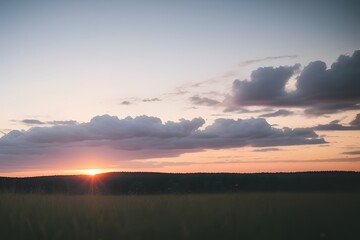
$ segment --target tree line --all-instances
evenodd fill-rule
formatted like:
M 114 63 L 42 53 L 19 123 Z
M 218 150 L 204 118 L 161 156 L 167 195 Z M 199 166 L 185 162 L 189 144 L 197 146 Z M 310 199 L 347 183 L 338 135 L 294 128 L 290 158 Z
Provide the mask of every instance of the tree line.
M 132 172 L 115 172 L 113 173 L 106 173 L 93 176 L 80 175 L 66 176 L 50 176 L 18 178 L 0 177 L 0 192 L 33 193 L 45 193 L 50 194 L 54 193 L 69 194 L 163 194 L 218 193 L 257 192 L 360 192 L 360 172 L 312 172 L 290 173 L 260 173 L 248 174 L 226 173 L 192 173 L 186 174 L 164 173 Z

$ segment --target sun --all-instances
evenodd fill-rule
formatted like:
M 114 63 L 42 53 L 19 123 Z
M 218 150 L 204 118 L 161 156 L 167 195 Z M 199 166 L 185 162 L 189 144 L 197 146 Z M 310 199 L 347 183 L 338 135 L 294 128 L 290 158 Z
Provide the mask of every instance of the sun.
M 96 169 L 88 169 L 85 171 L 87 175 L 94 176 L 100 172 Z

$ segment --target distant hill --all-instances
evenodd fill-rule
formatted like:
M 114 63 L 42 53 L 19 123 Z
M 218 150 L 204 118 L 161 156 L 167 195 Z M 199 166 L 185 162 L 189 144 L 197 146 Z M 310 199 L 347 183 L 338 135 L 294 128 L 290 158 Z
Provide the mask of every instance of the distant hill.
M 311 172 L 289 173 L 266 173 L 246 174 L 224 173 L 200 173 L 182 174 L 127 172 L 115 172 L 113 173 L 106 173 L 93 176 L 78 175 L 74 176 L 56 176 L 34 177 L 18 178 L 0 177 L 0 192 L 39 193 L 84 194 L 134 194 L 197 193 L 221 193 L 244 192 L 360 192 L 360 172 Z

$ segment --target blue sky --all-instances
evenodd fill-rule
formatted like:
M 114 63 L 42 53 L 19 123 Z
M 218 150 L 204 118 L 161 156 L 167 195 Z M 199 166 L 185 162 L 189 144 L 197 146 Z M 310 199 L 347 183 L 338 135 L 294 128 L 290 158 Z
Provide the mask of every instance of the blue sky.
M 299 72 L 312 61 L 322 60 L 328 67 L 342 55 L 350 56 L 359 48 L 360 36 L 360 4 L 355 1 L 330 1 L 150 1 L 0 1 L 0 84 L 2 91 L 0 98 L 0 128 L 3 136 L 13 130 L 26 130 L 39 125 L 26 123 L 22 120 L 37 120 L 44 123 L 73 120 L 79 123 L 88 122 L 95 116 L 107 114 L 121 118 L 144 115 L 158 117 L 163 121 L 201 117 L 206 120 L 205 126 L 210 125 L 220 117 L 232 119 L 258 117 L 265 113 L 255 112 L 230 112 L 221 104 L 209 104 L 209 99 L 221 103 L 231 96 L 237 97 L 232 85 L 235 79 L 251 81 L 251 73 L 260 67 L 293 66 L 300 63 Z M 266 119 L 269 123 L 284 127 L 311 127 L 340 119 L 344 123 L 350 123 L 359 111 L 354 108 L 310 117 L 303 113 Z M 258 110 L 268 106 L 258 104 L 249 106 Z M 298 75 L 294 74 L 289 82 L 290 89 Z M 308 106 L 300 105 L 294 110 L 302 112 Z M 276 105 L 272 111 L 277 111 L 280 106 Z M 242 105 L 239 97 L 235 102 Z M 351 104 L 358 104 L 356 99 Z

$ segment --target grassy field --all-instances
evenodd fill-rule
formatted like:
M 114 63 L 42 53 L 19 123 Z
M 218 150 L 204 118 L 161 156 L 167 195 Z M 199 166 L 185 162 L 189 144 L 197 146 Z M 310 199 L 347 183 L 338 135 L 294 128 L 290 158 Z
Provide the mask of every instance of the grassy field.
M 82 195 L 77 196 L 67 195 L 44 195 L 0 194 L 0 239 L 104 239 L 252 239 L 360 239 L 360 194 L 290 193 L 243 193 L 241 194 L 195 195 L 168 195 L 114 196 Z

